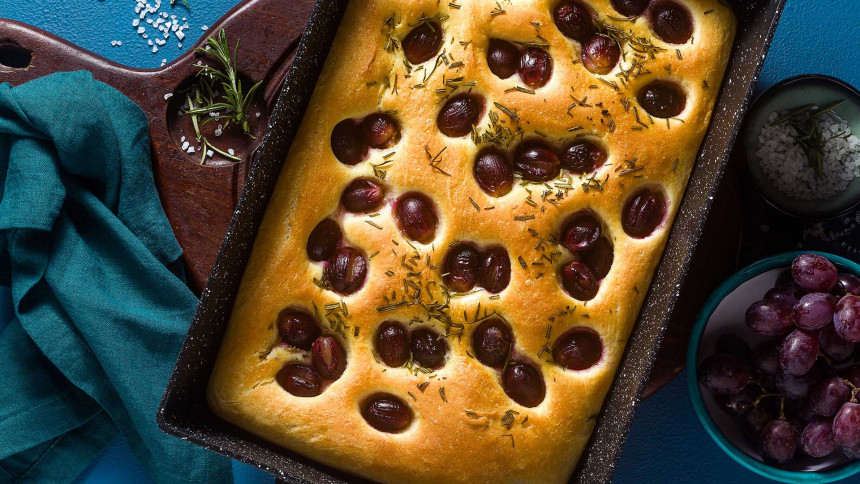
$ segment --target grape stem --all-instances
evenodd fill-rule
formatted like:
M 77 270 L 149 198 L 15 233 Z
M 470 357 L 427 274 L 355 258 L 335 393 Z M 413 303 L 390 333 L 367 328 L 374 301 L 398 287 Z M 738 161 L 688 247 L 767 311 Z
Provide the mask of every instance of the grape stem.
M 843 379 L 844 383 L 851 388 L 851 395 L 850 402 L 853 403 L 858 403 L 857 397 L 859 391 L 860 393 L 860 389 L 847 379 Z
M 831 369 L 836 369 L 833 363 L 829 357 L 822 352 L 819 352 L 819 357 L 821 357 Z
M 769 393 L 765 393 L 757 397 L 753 404 L 753 406 L 757 407 L 762 399 L 768 397 L 782 397 L 782 395 L 780 394 Z

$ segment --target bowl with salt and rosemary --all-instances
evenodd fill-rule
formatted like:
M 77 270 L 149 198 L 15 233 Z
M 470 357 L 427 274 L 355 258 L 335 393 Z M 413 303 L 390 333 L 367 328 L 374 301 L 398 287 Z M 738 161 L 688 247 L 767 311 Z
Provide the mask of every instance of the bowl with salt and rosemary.
M 839 216 L 855 208 L 860 202 L 860 91 L 836 78 L 820 75 L 802 75 L 784 80 L 767 89 L 753 103 L 745 123 L 744 146 L 751 176 L 766 201 L 782 212 L 802 219 L 823 220 Z

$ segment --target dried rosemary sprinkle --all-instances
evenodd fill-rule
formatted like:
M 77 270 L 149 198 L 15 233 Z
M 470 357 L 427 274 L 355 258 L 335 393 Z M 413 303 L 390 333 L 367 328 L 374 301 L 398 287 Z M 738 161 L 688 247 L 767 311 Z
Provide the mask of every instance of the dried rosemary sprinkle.
M 468 197 L 470 202 L 479 213 L 481 209 L 478 204 L 473 200 L 471 196 Z
M 531 89 L 525 88 L 521 86 L 514 86 L 510 88 L 509 88 L 504 91 L 505 93 L 514 92 L 519 92 L 534 95 L 535 91 Z
M 512 110 L 497 102 L 494 102 L 494 105 L 501 111 L 509 117 L 512 122 L 518 122 L 520 119 L 516 112 L 516 109 Z
M 551 46 L 547 43 L 543 42 L 521 41 L 517 41 L 513 42 L 523 47 L 534 47 L 538 48 L 547 49 Z

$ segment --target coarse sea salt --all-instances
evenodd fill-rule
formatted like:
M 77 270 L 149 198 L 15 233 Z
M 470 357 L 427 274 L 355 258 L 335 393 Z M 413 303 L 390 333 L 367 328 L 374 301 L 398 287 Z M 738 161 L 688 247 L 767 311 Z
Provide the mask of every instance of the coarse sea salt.
M 162 6 L 162 0 L 154 0 L 151 4 L 145 0 L 136 0 L 134 9 L 135 15 L 132 21 L 132 26 L 143 40 L 147 40 L 149 36 L 144 25 L 149 25 L 161 32 L 164 40 L 156 40 L 157 46 L 164 46 L 172 33 L 179 40 L 177 47 L 181 49 L 185 35 L 184 31 L 190 28 L 186 18 L 182 17 L 183 25 L 180 25 L 176 15 L 171 15 L 165 11 L 160 11 Z M 159 50 L 151 43 L 147 41 L 147 45 L 152 47 L 152 53 L 155 54 Z M 120 46 L 121 42 L 117 41 L 116 46 Z M 167 62 L 162 62 L 163 66 Z
M 771 113 L 766 123 L 759 134 L 756 155 L 760 160 L 761 168 L 777 189 L 794 199 L 809 200 L 827 199 L 845 190 L 854 178 L 860 177 L 860 140 L 852 133 L 846 122 L 831 112 L 819 118 L 823 152 L 822 163 L 823 167 L 821 179 L 810 165 L 804 151 L 795 141 L 798 132 L 789 123 L 771 124 L 779 117 L 785 115 L 788 111 Z

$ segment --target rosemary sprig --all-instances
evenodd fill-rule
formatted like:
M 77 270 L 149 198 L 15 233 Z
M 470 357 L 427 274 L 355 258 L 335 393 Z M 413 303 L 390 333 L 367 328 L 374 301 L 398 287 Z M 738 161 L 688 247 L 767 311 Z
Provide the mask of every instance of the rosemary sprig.
M 818 179 L 823 179 L 823 159 L 824 151 L 823 146 L 826 141 L 822 136 L 819 120 L 821 116 L 832 111 L 844 103 L 844 99 L 825 107 L 817 109 L 815 104 L 807 104 L 795 108 L 774 120 L 770 125 L 775 126 L 788 122 L 796 131 L 794 138 L 795 143 L 804 151 L 809 165 L 816 174 Z M 802 116 L 808 112 L 809 116 Z
M 199 70 L 196 75 L 211 82 L 220 82 L 224 92 L 221 102 L 210 102 L 204 106 L 199 103 L 196 107 L 189 106 L 187 113 L 193 115 L 210 114 L 211 118 L 207 119 L 204 123 L 217 119 L 227 119 L 224 128 L 232 121 L 242 126 L 245 134 L 253 138 L 249 131 L 249 121 L 248 108 L 256 91 L 261 86 L 262 81 L 257 82 L 244 94 L 236 67 L 239 42 L 238 39 L 231 56 L 230 49 L 224 29 L 220 29 L 218 34 L 206 40 L 206 48 L 199 47 L 194 49 L 214 57 L 221 65 L 221 69 L 200 63 L 196 64 Z M 220 113 L 227 110 L 227 114 Z

